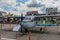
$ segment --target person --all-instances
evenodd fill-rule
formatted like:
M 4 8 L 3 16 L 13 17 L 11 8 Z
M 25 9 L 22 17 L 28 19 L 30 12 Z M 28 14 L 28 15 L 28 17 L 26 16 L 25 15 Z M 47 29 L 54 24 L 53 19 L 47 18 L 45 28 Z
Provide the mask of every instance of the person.
M 4 22 L 7 23 L 8 22 L 8 18 L 4 18 Z

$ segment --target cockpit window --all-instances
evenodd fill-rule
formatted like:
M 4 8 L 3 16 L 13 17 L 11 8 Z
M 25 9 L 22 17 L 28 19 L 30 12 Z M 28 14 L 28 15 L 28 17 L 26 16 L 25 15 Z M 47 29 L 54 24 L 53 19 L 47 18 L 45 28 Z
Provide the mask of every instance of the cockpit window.
M 31 18 L 25 18 L 25 20 L 31 20 Z

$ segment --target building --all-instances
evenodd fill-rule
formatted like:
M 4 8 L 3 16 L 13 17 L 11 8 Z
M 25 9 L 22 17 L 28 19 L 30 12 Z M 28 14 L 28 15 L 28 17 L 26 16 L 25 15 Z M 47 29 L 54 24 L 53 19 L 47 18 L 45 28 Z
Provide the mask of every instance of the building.
M 0 11 L 0 16 L 2 16 L 2 13 Z
M 8 13 L 2 11 L 0 11 L 0 16 L 4 16 Z
M 28 11 L 26 15 L 30 16 L 31 15 L 38 15 L 38 11 Z
M 7 17 L 12 16 L 13 16 L 13 13 L 12 15 L 9 11 L 8 14 L 5 16 L 9 16 Z
M 8 13 L 3 11 L 0 11 L 0 16 L 4 16 L 7 17 L 12 16 L 14 15 L 9 12 Z
M 57 8 L 46 8 L 46 13 L 49 15 L 53 15 L 57 14 Z

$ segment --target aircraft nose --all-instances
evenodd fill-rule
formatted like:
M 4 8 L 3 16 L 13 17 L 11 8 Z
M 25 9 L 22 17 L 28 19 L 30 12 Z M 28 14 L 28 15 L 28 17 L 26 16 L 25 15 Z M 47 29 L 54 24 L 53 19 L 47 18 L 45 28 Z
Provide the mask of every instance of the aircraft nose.
M 35 23 L 33 22 L 25 22 L 27 23 L 22 23 L 23 27 L 27 27 L 28 28 L 36 26 L 35 25 Z

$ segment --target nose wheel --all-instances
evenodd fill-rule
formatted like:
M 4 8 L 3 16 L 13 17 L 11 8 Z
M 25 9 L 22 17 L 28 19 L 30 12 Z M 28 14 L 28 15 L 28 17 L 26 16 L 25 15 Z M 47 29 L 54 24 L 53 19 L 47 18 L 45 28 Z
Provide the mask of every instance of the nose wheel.
M 28 32 L 28 29 L 24 28 L 22 28 L 21 32 L 25 34 Z

